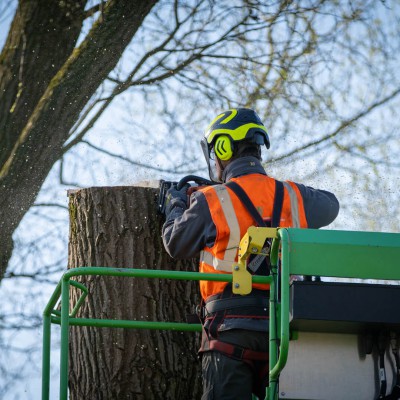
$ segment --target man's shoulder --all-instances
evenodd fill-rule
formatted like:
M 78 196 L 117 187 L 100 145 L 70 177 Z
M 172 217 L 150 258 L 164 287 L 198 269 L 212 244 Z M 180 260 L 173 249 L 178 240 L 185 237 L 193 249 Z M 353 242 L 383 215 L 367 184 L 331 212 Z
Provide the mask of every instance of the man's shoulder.
M 196 189 L 196 192 L 200 192 L 204 194 L 206 194 L 213 191 L 217 190 L 223 186 L 222 184 L 216 184 L 214 185 L 202 186 Z
M 257 187 L 258 184 L 261 184 L 265 183 L 272 184 L 274 183 L 278 180 L 266 174 L 256 173 L 248 173 L 250 174 L 245 174 L 235 177 L 231 178 L 230 181 L 233 181 L 239 183 L 237 184 L 242 184 L 246 185 L 247 184 L 254 185 Z

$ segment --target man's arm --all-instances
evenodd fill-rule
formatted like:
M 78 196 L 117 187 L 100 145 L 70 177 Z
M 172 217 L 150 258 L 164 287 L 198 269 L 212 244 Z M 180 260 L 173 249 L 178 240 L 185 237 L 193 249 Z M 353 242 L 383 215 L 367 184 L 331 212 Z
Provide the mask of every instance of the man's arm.
M 334 194 L 324 190 L 318 190 L 301 184 L 295 183 L 299 189 L 302 196 L 308 228 L 320 228 L 328 225 L 335 220 L 339 212 L 339 202 Z
M 197 256 L 200 251 L 206 246 L 212 244 L 216 236 L 216 229 L 214 224 L 204 195 L 200 192 L 194 192 L 190 198 L 190 207 L 186 208 L 183 204 L 178 204 L 169 211 L 162 229 L 162 235 L 164 246 L 169 255 L 174 258 L 189 258 Z

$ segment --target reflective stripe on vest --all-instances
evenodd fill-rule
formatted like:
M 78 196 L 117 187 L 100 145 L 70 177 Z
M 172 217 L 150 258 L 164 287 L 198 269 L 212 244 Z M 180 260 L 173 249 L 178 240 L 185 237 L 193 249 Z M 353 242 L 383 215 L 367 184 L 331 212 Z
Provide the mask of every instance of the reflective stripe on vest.
M 296 193 L 292 187 L 288 182 L 283 182 L 284 187 L 286 188 L 289 194 L 291 208 L 292 218 L 292 227 L 297 228 L 301 227 L 300 226 L 300 222 L 298 206 L 298 199 Z
M 220 259 L 212 256 L 209 252 L 201 251 L 200 256 L 200 262 L 204 262 L 212 266 L 217 270 L 228 272 L 232 272 L 232 264 L 234 263 L 239 243 L 241 239 L 240 234 L 240 228 L 238 220 L 232 204 L 231 198 L 226 187 L 222 185 L 215 186 L 215 191 L 219 200 L 221 207 L 226 219 L 230 232 L 228 244 L 225 251 L 224 258 Z

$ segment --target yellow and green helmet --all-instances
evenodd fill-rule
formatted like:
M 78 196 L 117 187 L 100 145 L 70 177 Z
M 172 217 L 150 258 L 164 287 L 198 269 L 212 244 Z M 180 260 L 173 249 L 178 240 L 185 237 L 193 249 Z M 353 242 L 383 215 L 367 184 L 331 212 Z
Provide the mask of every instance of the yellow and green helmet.
M 210 161 L 213 157 L 213 152 L 220 159 L 225 161 L 230 159 L 234 153 L 236 144 L 243 141 L 249 143 L 259 145 L 265 145 L 268 149 L 270 146 L 269 137 L 266 128 L 257 114 L 254 110 L 246 108 L 237 108 L 222 112 L 208 126 L 201 141 L 202 148 L 208 167 L 210 173 L 210 177 L 213 181 L 214 175 Z

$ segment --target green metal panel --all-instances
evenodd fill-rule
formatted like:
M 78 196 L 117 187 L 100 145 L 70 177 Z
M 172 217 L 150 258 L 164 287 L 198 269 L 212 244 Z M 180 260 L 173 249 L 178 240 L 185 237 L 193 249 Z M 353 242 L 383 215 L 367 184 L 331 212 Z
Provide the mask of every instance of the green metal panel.
M 318 275 L 323 276 L 367 279 L 400 280 L 400 234 L 394 233 L 322 230 L 298 229 L 286 229 L 288 236 L 290 274 L 299 275 Z

